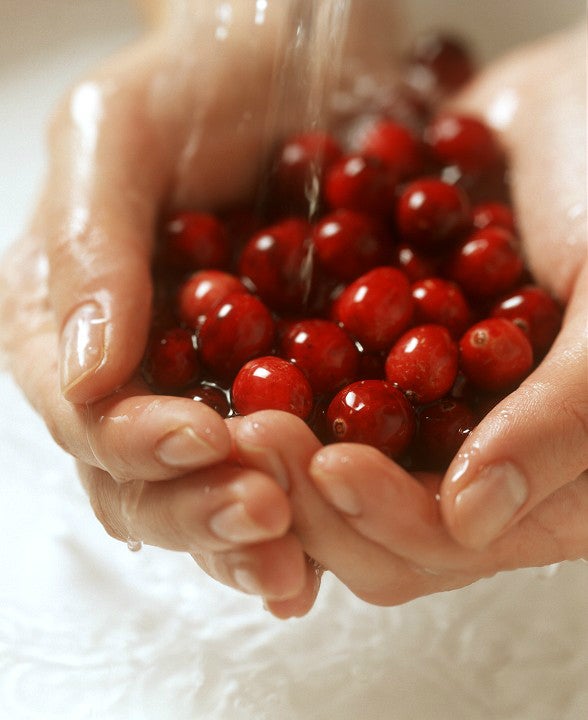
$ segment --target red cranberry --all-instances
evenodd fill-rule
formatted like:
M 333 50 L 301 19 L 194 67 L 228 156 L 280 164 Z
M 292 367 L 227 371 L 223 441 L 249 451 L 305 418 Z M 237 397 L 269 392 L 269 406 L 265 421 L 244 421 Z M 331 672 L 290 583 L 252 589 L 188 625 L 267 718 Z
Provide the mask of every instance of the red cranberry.
M 408 279 L 401 271 L 390 267 L 379 267 L 360 277 L 348 286 L 335 301 L 332 309 L 333 319 L 343 325 L 347 332 L 359 341 L 364 349 L 368 351 L 388 350 L 393 343 L 411 322 L 413 311 L 412 299 Z
M 474 297 L 488 298 L 507 292 L 521 279 L 524 266 L 519 250 L 517 238 L 508 230 L 493 225 L 470 235 L 455 251 L 447 267 L 447 275 L 461 286 L 466 293 Z
M 422 407 L 418 414 L 419 421 L 418 425 L 417 442 L 419 458 L 426 466 L 442 469 L 447 465 L 459 450 L 465 439 L 475 426 L 475 416 L 466 403 L 450 398 L 443 398 L 429 405 Z
M 435 178 L 423 178 L 412 182 L 405 188 L 398 201 L 396 211 L 396 221 L 398 229 L 403 239 L 423 247 L 433 249 L 442 247 L 468 226 L 470 215 L 470 208 L 468 198 L 460 188 Z
M 415 431 L 415 418 L 411 405 L 400 390 L 387 382 L 378 380 L 362 380 L 354 383 L 342 389 L 332 400 L 327 411 L 327 420 L 332 439 L 336 441 L 365 443 L 373 446 L 391 457 L 399 457 L 410 444 Z
M 450 391 L 456 378 L 458 366 L 458 350 L 447 329 L 441 325 L 427 324 L 410 329 L 398 339 L 388 354 L 385 367 L 387 380 L 398 385 L 410 398 L 419 403 L 429 403 L 442 397 Z
M 438 324 L 446 327 L 454 339 L 459 339 L 465 331 L 470 323 L 472 314 L 466 299 L 456 283 L 436 277 L 431 277 L 415 282 L 412 286 L 412 294 L 414 305 L 414 324 Z
M 272 350 L 275 329 L 272 317 L 268 309 L 257 297 L 244 293 L 233 293 L 224 299 L 208 316 L 199 331 L 198 344 L 202 359 L 220 378 L 231 378 L 246 361 L 257 356 L 265 354 Z
M 400 243 L 393 248 L 392 257 L 392 264 L 401 269 L 411 282 L 415 282 L 432 276 L 436 274 L 436 267 L 431 258 L 426 256 L 407 243 Z
M 526 333 L 536 354 L 541 355 L 547 351 L 555 339 L 561 327 L 562 319 L 562 311 L 554 299 L 542 288 L 532 285 L 527 285 L 502 298 L 494 307 L 491 312 L 491 316 L 505 318 L 512 321 Z
M 177 311 L 181 320 L 193 329 L 199 327 L 207 316 L 216 306 L 220 302 L 233 292 L 247 292 L 245 286 L 234 276 L 218 270 L 202 270 L 189 277 L 180 287 L 177 297 Z
M 474 117 L 452 113 L 446 113 L 435 118 L 425 131 L 425 140 L 428 144 L 435 159 L 443 166 L 456 165 L 465 175 L 481 175 L 485 173 L 493 173 L 501 166 L 503 159 L 503 153 L 493 133 L 485 123 Z
M 460 38 L 435 32 L 429 32 L 418 37 L 408 57 L 408 74 L 413 83 L 424 92 L 433 91 L 438 88 L 445 93 L 451 93 L 457 91 L 473 77 L 475 70 L 475 64 L 468 47 Z
M 376 158 L 393 169 L 398 179 L 404 179 L 421 173 L 424 167 L 424 157 L 422 144 L 416 136 L 405 126 L 391 120 L 382 119 L 376 122 L 365 132 L 360 145 L 360 151 L 362 155 Z
M 146 353 L 143 366 L 143 371 L 149 384 L 161 392 L 174 391 L 197 379 L 200 369 L 197 354 L 195 349 L 191 332 L 185 329 L 176 327 L 155 331 L 150 340 Z
M 472 223 L 475 229 L 484 229 L 491 225 L 496 225 L 504 228 L 513 233 L 515 232 L 515 226 L 513 212 L 511 207 L 503 203 L 497 202 L 487 202 L 476 205 L 472 210 Z
M 367 215 L 349 210 L 341 209 L 324 216 L 314 229 L 313 238 L 316 254 L 323 268 L 340 282 L 349 282 L 375 267 L 384 264 L 390 257 L 391 238 L 387 234 L 382 225 Z
M 288 218 L 277 223 L 253 236 L 243 250 L 239 264 L 239 273 L 265 303 L 275 310 L 285 312 L 299 312 L 309 296 L 313 279 L 313 249 L 310 237 L 312 232 L 309 223 L 299 218 Z
M 512 388 L 528 375 L 533 365 L 533 353 L 531 345 L 525 334 L 511 321 L 501 318 L 490 318 L 477 323 L 466 331 L 459 344 L 460 356 L 460 366 L 465 376 L 476 386 L 494 392 Z
M 333 209 L 343 208 L 380 216 L 389 214 L 393 208 L 397 181 L 396 173 L 375 158 L 365 157 L 359 154 L 344 157 L 332 166 L 326 175 L 324 192 L 327 203 Z
M 230 261 L 231 248 L 228 233 L 223 223 L 214 216 L 207 213 L 185 211 L 176 213 L 169 218 L 164 228 L 164 243 L 162 248 L 165 262 L 176 269 L 186 272 L 202 269 L 221 268 L 226 268 Z
M 231 394 L 235 411 L 242 415 L 269 409 L 280 410 L 294 414 L 303 419 L 308 418 L 312 409 L 313 397 L 311 387 L 301 370 L 285 360 L 274 356 L 265 356 L 249 361 L 240 369 L 233 382 Z
M 326 320 L 316 319 L 309 319 L 293 323 L 283 336 L 280 343 L 280 355 L 296 365 L 307 377 L 315 394 L 329 393 L 356 379 L 359 361 L 359 353 L 354 343 L 339 326 Z
M 224 391 L 214 385 L 206 384 L 200 384 L 191 387 L 182 393 L 183 397 L 191 398 L 195 401 L 204 403 L 215 411 L 224 418 L 228 417 L 231 413 L 231 409 L 229 401 Z

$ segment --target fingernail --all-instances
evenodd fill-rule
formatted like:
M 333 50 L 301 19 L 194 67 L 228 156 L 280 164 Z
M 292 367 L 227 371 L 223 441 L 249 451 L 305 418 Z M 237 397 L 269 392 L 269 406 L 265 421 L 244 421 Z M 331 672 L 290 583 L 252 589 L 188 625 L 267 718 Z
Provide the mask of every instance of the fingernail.
M 340 479 L 340 474 L 336 468 L 332 468 L 332 458 L 320 451 L 313 460 L 311 468 L 311 474 L 324 498 L 338 510 L 350 516 L 359 516 L 361 512 L 361 505 L 359 497 L 354 490 Z M 347 465 L 347 458 L 337 458 L 339 465 Z
M 247 512 L 243 503 L 238 502 L 230 505 L 221 510 L 212 516 L 209 522 L 210 529 L 220 539 L 236 543 L 246 543 L 257 542 L 270 536 L 269 531 L 256 523 Z
M 514 464 L 508 462 L 498 465 L 490 465 L 482 469 L 474 481 L 458 493 L 454 501 L 455 525 L 464 544 L 476 549 L 482 549 L 498 536 L 526 501 L 528 496 L 528 486 L 525 477 Z
M 156 457 L 164 464 L 174 468 L 191 467 L 207 464 L 220 458 L 219 451 L 203 439 L 189 426 L 183 426 L 165 435 L 157 444 L 155 448 Z
M 261 587 L 254 573 L 246 568 L 240 567 L 233 570 L 233 579 L 239 588 L 245 592 L 251 594 L 261 594 Z
M 65 394 L 88 375 L 97 370 L 103 361 L 105 353 L 105 338 L 106 318 L 102 308 L 97 302 L 88 302 L 78 307 L 70 316 L 65 325 L 61 336 L 60 359 L 60 372 L 62 392 Z

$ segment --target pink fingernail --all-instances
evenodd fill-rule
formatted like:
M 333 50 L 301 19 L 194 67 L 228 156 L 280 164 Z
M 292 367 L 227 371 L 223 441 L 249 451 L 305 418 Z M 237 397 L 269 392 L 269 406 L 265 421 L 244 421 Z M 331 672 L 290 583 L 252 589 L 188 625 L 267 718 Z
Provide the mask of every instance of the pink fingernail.
M 103 362 L 105 355 L 106 318 L 103 308 L 97 303 L 92 301 L 79 306 L 70 316 L 65 325 L 61 336 L 60 359 L 60 372 L 62 392 L 65 394 L 87 376 L 96 371 Z

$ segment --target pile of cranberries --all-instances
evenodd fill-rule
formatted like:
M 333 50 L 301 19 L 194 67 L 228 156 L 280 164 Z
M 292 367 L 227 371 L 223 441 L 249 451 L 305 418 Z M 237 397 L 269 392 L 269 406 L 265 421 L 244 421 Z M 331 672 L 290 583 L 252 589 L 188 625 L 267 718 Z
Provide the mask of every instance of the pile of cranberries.
M 235 209 L 222 214 L 185 211 L 164 219 L 154 270 L 156 294 L 152 333 L 142 366 L 145 379 L 156 392 L 186 396 L 206 403 L 224 417 L 267 409 L 284 410 L 305 420 L 323 442 L 346 441 L 369 443 L 410 468 L 443 469 L 480 418 L 528 375 L 555 339 L 561 323 L 561 307 L 533 282 L 524 265 L 509 197 L 504 153 L 490 129 L 477 117 L 435 110 L 444 88 L 454 91 L 471 77 L 472 62 L 466 50 L 454 40 L 437 36 L 417 45 L 406 67 L 406 94 L 415 109 L 409 124 L 393 115 L 368 118 L 346 139 L 323 132 L 309 132 L 287 139 L 276 153 L 271 176 L 271 194 L 261 211 Z M 429 77 L 426 93 L 413 84 L 412 78 Z M 318 193 L 318 206 L 309 220 L 309 197 Z

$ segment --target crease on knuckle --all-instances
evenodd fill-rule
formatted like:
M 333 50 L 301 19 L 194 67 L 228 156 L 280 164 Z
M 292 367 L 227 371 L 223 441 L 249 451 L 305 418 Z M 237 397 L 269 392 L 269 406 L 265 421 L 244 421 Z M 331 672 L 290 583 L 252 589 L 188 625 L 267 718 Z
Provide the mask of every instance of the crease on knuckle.
M 99 477 L 96 471 L 89 480 L 85 483 L 92 509 L 96 517 L 109 536 L 121 541 L 126 541 L 128 532 L 123 523 L 120 511 L 120 499 L 118 493 L 114 492 L 112 484 L 106 481 L 104 477 Z

